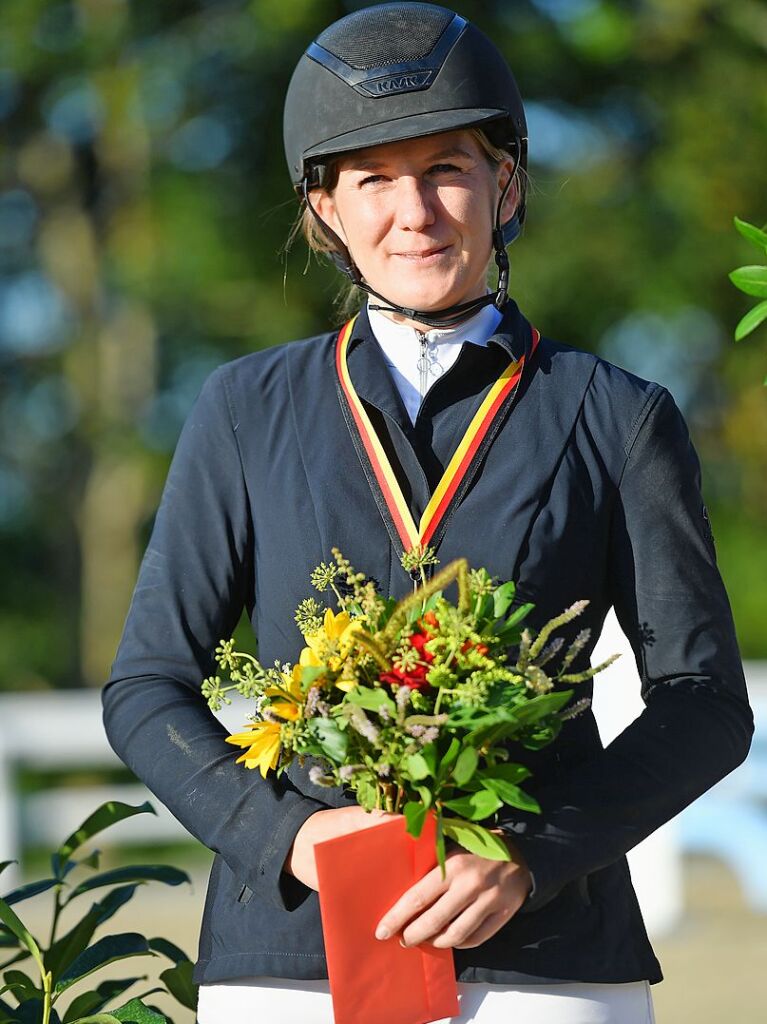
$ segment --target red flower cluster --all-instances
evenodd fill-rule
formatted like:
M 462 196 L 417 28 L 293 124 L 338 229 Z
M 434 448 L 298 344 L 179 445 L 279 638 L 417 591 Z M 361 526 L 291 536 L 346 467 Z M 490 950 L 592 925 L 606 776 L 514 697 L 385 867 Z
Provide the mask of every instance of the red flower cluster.
M 426 678 L 430 663 L 434 660 L 434 655 L 425 649 L 425 645 L 433 635 L 425 626 L 437 627 L 437 620 L 433 612 L 427 612 L 417 623 L 419 629 L 408 638 L 411 646 L 417 650 L 420 658 L 425 664 L 418 664 L 411 670 L 405 671 L 395 668 L 378 676 L 382 683 L 403 685 L 412 689 L 423 690 L 429 689 L 431 685 Z
M 417 630 L 408 638 L 412 647 L 417 650 L 421 661 L 426 664 L 418 664 L 408 672 L 395 668 L 379 675 L 380 682 L 390 684 L 405 685 L 412 689 L 425 690 L 432 686 L 425 677 L 435 656 L 425 649 L 425 645 L 435 634 L 438 622 L 433 612 L 429 611 L 416 622 Z M 462 654 L 473 647 L 481 654 L 487 654 L 489 649 L 486 644 L 474 644 L 467 639 L 461 647 Z

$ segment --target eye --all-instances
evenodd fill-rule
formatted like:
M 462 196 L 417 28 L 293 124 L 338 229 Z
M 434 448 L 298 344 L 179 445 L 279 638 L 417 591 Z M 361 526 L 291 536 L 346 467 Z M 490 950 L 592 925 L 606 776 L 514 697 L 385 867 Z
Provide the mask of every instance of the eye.
M 369 175 L 365 177 L 358 182 L 358 187 L 361 187 L 378 184 L 385 180 L 384 176 L 380 174 L 375 174 L 373 175 Z
M 433 174 L 441 174 L 460 173 L 462 169 L 456 165 L 448 163 L 441 163 L 433 165 L 429 169 L 428 173 Z

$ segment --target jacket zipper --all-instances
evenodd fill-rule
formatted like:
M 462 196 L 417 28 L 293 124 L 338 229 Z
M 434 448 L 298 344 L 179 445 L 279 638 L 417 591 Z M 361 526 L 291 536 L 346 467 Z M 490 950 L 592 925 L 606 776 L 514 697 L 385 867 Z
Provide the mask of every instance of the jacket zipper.
M 428 357 L 427 355 L 428 341 L 426 334 L 420 331 L 416 331 L 421 348 L 420 356 L 418 360 L 417 367 L 420 375 L 419 382 L 419 390 L 422 402 L 428 388 Z

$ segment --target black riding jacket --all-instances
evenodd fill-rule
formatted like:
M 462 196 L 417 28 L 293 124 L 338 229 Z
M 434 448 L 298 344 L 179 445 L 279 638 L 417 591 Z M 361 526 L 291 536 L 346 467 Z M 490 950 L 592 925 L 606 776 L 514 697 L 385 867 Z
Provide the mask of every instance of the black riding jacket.
M 483 945 L 454 952 L 458 980 L 509 983 L 527 977 L 597 982 L 659 981 L 660 969 L 647 938 L 624 854 L 743 761 L 754 729 L 733 622 L 701 494 L 699 462 L 683 418 L 669 391 L 582 350 L 543 337 L 525 370 L 515 402 L 450 522 L 438 553 L 442 565 L 460 555 L 502 580 L 518 581 L 517 600 L 536 602 L 528 622 L 536 628 L 579 598 L 591 602 L 571 630 L 592 627 L 591 641 L 574 667 L 586 667 L 606 614 L 613 605 L 640 668 L 645 711 L 604 750 L 590 711 L 566 723 L 557 742 L 528 758 L 534 774 L 528 786 L 543 806 L 542 816 L 504 810 L 501 819 L 527 860 L 535 885 L 522 910 Z M 309 979 L 327 977 L 317 894 L 281 870 L 295 834 L 312 812 L 354 800 L 346 789 L 319 789 L 296 763 L 278 780 L 244 768 L 200 694 L 200 681 L 213 670 L 211 653 L 248 609 L 263 663 L 295 661 L 303 642 L 293 617 L 297 604 L 311 593 L 308 573 L 336 547 L 388 592 L 401 597 L 412 588 L 374 501 L 340 408 L 334 359 L 336 335 L 331 333 L 253 353 L 220 367 L 207 379 L 179 440 L 109 682 L 103 692 L 105 726 L 113 748 L 191 833 L 216 853 L 205 906 L 195 978 L 199 983 L 256 975 Z M 469 421 L 501 369 L 530 344 L 530 326 L 512 301 L 487 348 L 466 343 L 453 367 L 431 387 L 412 426 L 362 310 L 348 352 L 349 373 L 394 464 L 416 522 Z

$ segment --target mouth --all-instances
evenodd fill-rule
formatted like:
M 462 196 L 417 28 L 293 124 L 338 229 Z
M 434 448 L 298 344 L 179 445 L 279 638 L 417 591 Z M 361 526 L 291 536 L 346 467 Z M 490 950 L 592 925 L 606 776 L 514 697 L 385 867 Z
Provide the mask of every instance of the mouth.
M 399 252 L 392 254 L 398 257 L 412 262 L 421 263 L 426 263 L 430 261 L 435 261 L 448 252 L 451 247 L 449 244 L 442 246 L 437 246 L 426 249 Z

